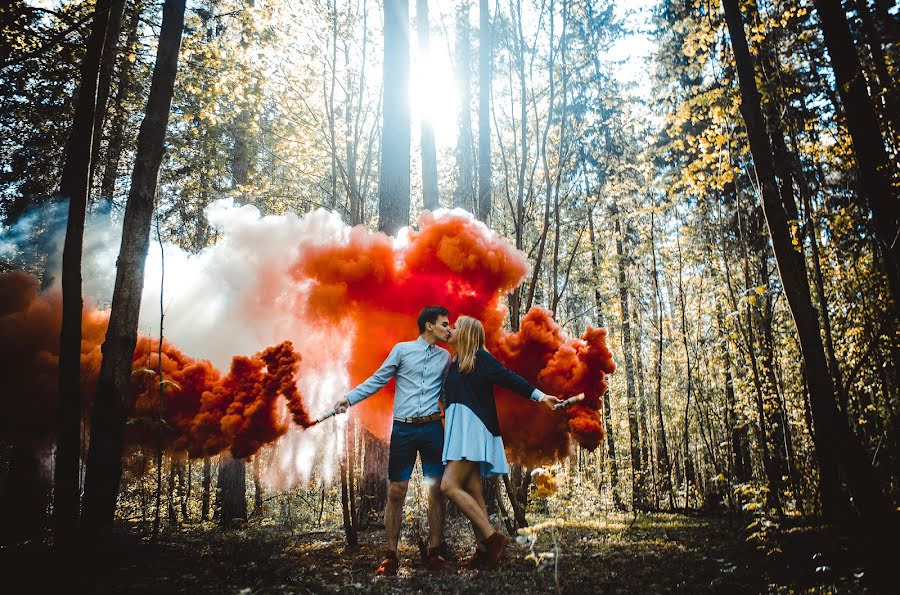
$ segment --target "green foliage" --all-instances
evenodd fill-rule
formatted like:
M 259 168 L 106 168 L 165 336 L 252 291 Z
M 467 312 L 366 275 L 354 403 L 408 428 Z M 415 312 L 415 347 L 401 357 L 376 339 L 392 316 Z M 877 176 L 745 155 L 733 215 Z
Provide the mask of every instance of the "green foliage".
M 89 18 L 93 9 L 92 3 L 72 1 L 61 2 L 54 10 L 41 10 L 22 0 L 17 0 L 0 5 L 0 216 L 5 224 L 14 223 L 30 209 L 46 202 L 58 185 L 63 152 L 74 112 L 74 101 L 84 43 L 89 31 Z

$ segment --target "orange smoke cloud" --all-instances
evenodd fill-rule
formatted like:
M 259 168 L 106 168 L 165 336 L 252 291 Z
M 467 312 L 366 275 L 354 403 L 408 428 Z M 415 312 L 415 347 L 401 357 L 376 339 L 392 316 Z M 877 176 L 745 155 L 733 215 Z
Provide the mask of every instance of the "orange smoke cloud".
M 228 448 L 239 459 L 251 455 L 286 432 L 290 421 L 308 428 L 311 422 L 301 399 L 295 379 L 300 359 L 289 340 L 250 357 L 234 357 L 229 375 L 223 377 L 208 361 L 192 359 L 170 343 L 139 336 L 133 359 L 132 395 L 127 436 L 132 444 L 154 443 L 158 426 L 160 384 L 157 373 L 161 368 L 163 396 L 162 408 L 164 445 L 173 452 L 187 451 L 192 456 L 212 455 Z M 58 347 L 61 324 L 61 299 L 59 293 L 39 294 L 37 278 L 17 271 L 0 276 L 0 371 L 10 384 L 4 393 L 5 401 L 2 436 L 14 438 L 18 435 L 50 440 L 53 430 L 58 398 Z M 86 308 L 84 313 L 81 360 L 83 412 L 87 413 L 97 384 L 102 358 L 101 349 L 108 321 L 108 313 Z M 283 419 L 278 406 L 280 396 L 286 400 L 292 418 Z
M 519 462 L 537 464 L 565 457 L 570 451 L 570 435 L 584 448 L 594 449 L 603 441 L 604 431 L 599 413 L 606 387 L 606 376 L 616 371 L 612 355 L 606 344 L 606 330 L 589 327 L 579 339 L 566 337 L 547 309 L 533 308 L 523 317 L 517 334 L 498 332 L 488 337 L 489 347 L 505 365 L 548 393 L 564 398 L 584 393 L 584 400 L 561 411 L 551 412 L 543 408 L 536 409 L 516 395 L 498 389 L 497 402 L 505 439 Z
M 523 254 L 466 212 L 456 211 L 436 214 L 426 212 L 419 218 L 419 231 L 410 231 L 405 244 L 357 227 L 340 243 L 311 246 L 301 252 L 291 271 L 297 281 L 311 282 L 303 316 L 336 324 L 350 323 L 354 333 L 348 369 L 352 386 L 364 380 L 379 367 L 395 343 L 417 336 L 415 318 L 424 305 L 441 304 L 451 310 L 451 319 L 463 314 L 479 318 L 486 328 L 488 347 L 506 365 L 549 394 L 569 396 L 585 392 L 586 400 L 564 411 L 552 412 L 498 389 L 497 400 L 503 437 L 513 460 L 532 464 L 560 459 L 570 452 L 572 436 L 586 448 L 595 448 L 604 438 L 599 412 L 606 376 L 616 368 L 605 342 L 606 330 L 589 328 L 579 340 L 565 336 L 548 311 L 536 308 L 527 313 L 515 335 L 502 330 L 506 310 L 504 296 L 518 286 L 529 270 Z M 390 433 L 393 383 L 352 410 L 368 430 L 386 440 Z
M 61 297 L 58 293 L 40 293 L 38 279 L 20 270 L 0 274 L 0 375 L 3 379 L 2 404 L 3 413 L 0 417 L 0 436 L 15 440 L 22 438 L 49 442 L 52 438 L 57 410 L 59 340 L 62 320 Z M 83 337 L 81 351 L 81 398 L 83 407 L 87 406 L 94 393 L 102 356 L 100 348 L 106 329 L 108 318 L 104 312 L 86 311 L 83 317 Z
M 459 210 L 422 213 L 417 229 L 396 240 L 360 227 L 347 229 L 333 216 L 318 211 L 301 220 L 291 217 L 254 219 L 245 209 L 230 211 L 221 205 L 216 213 L 230 242 L 223 242 L 202 255 L 203 273 L 186 279 L 195 296 L 207 290 L 205 283 L 228 283 L 238 275 L 243 284 L 220 309 L 210 308 L 198 344 L 238 327 L 246 336 L 293 339 L 307 353 L 305 389 L 323 401 L 334 396 L 344 360 L 351 385 L 361 383 L 381 365 L 395 343 L 417 337 L 415 318 L 424 305 L 443 304 L 454 318 L 462 313 L 480 319 L 486 330 L 488 347 L 503 363 L 549 394 L 566 397 L 584 393 L 584 401 L 555 412 L 498 389 L 497 396 L 502 433 L 512 460 L 529 464 L 549 463 L 568 455 L 573 441 L 593 449 L 604 439 L 600 411 L 606 378 L 616 368 L 606 345 L 606 330 L 589 328 L 578 338 L 568 337 L 545 309 L 534 308 L 524 316 L 516 333 L 504 332 L 505 298 L 529 273 L 525 255 L 469 214 Z M 295 382 L 300 359 L 287 341 L 250 357 L 235 357 L 227 374 L 220 374 L 209 362 L 188 357 L 171 344 L 152 340 L 140 337 L 134 356 L 134 369 L 163 370 L 163 415 L 166 448 L 198 455 L 228 449 L 243 457 L 284 434 L 291 421 L 305 428 L 312 424 Z M 4 392 L 10 414 L 0 424 L 4 432 L 35 425 L 49 437 L 55 417 L 60 296 L 38 292 L 37 281 L 21 272 L 0 276 L 0 369 L 14 387 Z M 128 436 L 136 444 L 156 435 L 160 383 L 153 372 L 133 375 L 133 400 Z M 108 314 L 85 310 L 82 352 L 83 402 L 93 397 Z M 393 383 L 352 410 L 368 430 L 386 440 L 391 429 Z M 229 249 L 249 251 L 259 245 L 259 258 L 238 262 L 246 267 L 221 271 L 236 263 Z M 291 241 L 297 241 L 288 270 L 277 258 Z M 203 357 L 221 357 L 220 345 L 210 345 Z M 179 318 L 186 325 L 195 310 L 188 306 Z M 243 350 L 239 338 L 228 344 L 235 353 Z M 288 406 L 285 418 L 281 398 Z
M 244 458 L 257 452 L 263 445 L 273 442 L 288 430 L 288 421 L 281 418 L 277 406 L 279 396 L 286 397 L 295 419 L 309 427 L 309 419 L 301 403 L 294 379 L 300 358 L 288 341 L 250 357 L 234 357 L 228 375 L 200 395 L 198 412 L 193 418 L 187 437 L 187 450 L 193 456 L 214 454 L 228 447 L 235 458 Z

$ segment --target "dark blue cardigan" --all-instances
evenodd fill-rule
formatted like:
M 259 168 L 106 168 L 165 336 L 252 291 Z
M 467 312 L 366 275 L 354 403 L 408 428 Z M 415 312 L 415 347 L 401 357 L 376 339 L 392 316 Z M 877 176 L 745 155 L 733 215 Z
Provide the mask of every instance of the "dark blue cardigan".
M 494 436 L 500 436 L 500 430 L 493 390 L 495 384 L 528 398 L 533 394 L 535 387 L 517 374 L 506 369 L 500 362 L 484 349 L 480 349 L 476 352 L 474 370 L 468 374 L 460 372 L 458 360 L 454 359 L 449 368 L 444 384 L 445 407 L 455 404 L 463 405 L 472 410 Z

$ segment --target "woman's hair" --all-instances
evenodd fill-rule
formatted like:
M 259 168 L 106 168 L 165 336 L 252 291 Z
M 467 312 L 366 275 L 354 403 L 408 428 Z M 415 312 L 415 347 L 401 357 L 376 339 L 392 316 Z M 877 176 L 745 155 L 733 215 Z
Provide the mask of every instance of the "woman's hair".
M 485 335 L 482 323 L 477 319 L 466 316 L 461 316 L 455 321 L 455 326 L 457 330 L 456 349 L 460 372 L 468 374 L 474 370 L 475 362 L 475 354 L 477 350 L 484 347 Z

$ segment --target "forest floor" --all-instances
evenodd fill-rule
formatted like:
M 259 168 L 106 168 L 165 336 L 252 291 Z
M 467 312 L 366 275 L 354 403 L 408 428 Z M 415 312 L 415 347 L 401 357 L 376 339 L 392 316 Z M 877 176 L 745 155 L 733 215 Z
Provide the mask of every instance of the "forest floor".
M 641 514 L 635 519 L 628 515 L 606 515 L 595 521 L 567 521 L 533 518 L 533 550 L 525 536 L 511 542 L 499 569 L 491 571 L 457 570 L 437 575 L 425 569 L 408 528 L 401 549 L 401 571 L 395 578 L 373 576 L 383 545 L 383 530 L 362 532 L 359 546 L 347 548 L 340 528 L 309 531 L 289 530 L 262 522 L 222 533 L 207 523 L 165 533 L 156 544 L 124 527 L 101 548 L 60 560 L 46 546 L 2 551 L 1 562 L 16 574 L 24 574 L 29 592 L 160 593 L 477 593 L 483 595 L 494 593 L 799 593 L 862 592 L 863 572 L 846 541 L 826 527 L 804 524 L 782 525 L 762 540 L 748 539 L 743 521 L 719 517 L 693 517 L 669 514 Z M 450 520 L 447 531 L 448 555 L 463 559 L 469 552 L 471 534 L 461 518 Z M 79 557 L 89 558 L 93 563 L 76 562 Z

